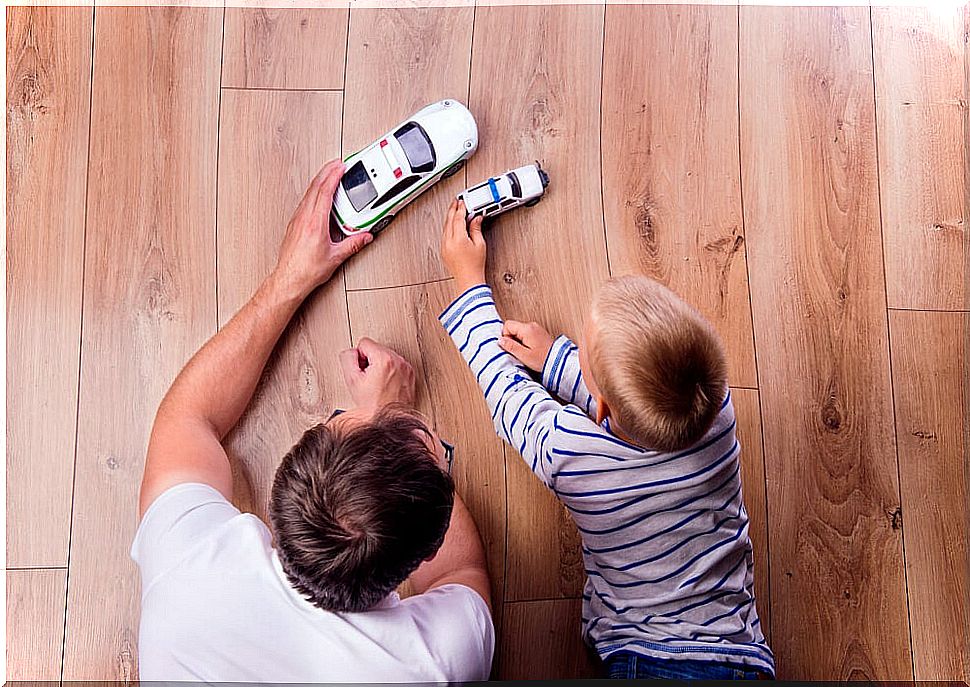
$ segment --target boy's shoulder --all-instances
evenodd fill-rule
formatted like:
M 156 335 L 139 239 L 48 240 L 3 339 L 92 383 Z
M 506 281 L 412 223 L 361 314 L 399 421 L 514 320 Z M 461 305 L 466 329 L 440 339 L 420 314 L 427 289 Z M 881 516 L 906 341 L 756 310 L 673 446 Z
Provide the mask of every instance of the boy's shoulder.
M 553 463 L 551 473 L 554 479 L 559 476 L 577 476 L 598 474 L 607 469 L 625 464 L 630 470 L 635 466 L 647 468 L 658 463 L 666 464 L 668 459 L 695 455 L 702 456 L 736 442 L 736 421 L 732 399 L 729 390 L 710 429 L 698 443 L 681 451 L 666 452 L 636 445 L 623 439 L 612 431 L 608 419 L 601 426 L 575 405 L 564 405 L 555 417 L 550 435 L 545 443 L 549 455 Z

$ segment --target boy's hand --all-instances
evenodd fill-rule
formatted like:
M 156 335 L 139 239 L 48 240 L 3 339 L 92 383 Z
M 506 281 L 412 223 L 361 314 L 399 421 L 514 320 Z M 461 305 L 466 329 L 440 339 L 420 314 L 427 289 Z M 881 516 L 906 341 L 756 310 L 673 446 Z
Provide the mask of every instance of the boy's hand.
M 398 403 L 412 408 L 415 401 L 415 373 L 410 363 L 394 351 L 368 338 L 361 338 L 357 347 L 342 351 L 339 355 L 340 365 L 351 396 L 356 406 L 374 411 L 392 403 Z
M 486 244 L 482 235 L 482 217 L 477 217 L 466 227 L 466 210 L 464 204 L 454 199 L 449 208 L 444 225 L 441 247 L 442 258 L 449 272 L 455 280 L 460 291 L 464 291 L 474 286 L 485 283 Z
M 335 243 L 330 238 L 329 223 L 333 197 L 344 170 L 344 163 L 338 159 L 327 163 L 314 178 L 288 225 L 279 250 L 278 260 L 273 275 L 287 293 L 302 299 L 318 286 L 327 281 L 344 261 L 371 241 L 373 237 L 370 233 L 362 233 Z
M 548 331 L 536 322 L 524 323 L 512 320 L 506 320 L 503 327 L 503 336 L 499 338 L 498 343 L 501 348 L 512 355 L 533 371 L 541 373 L 545 362 L 554 340 Z

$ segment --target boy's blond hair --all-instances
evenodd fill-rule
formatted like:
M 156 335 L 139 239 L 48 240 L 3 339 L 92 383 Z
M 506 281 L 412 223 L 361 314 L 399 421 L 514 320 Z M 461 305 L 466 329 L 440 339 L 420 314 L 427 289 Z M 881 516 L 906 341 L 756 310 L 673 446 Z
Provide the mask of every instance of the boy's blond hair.
M 644 276 L 625 276 L 610 280 L 599 290 L 593 303 L 592 316 L 595 333 L 589 349 L 590 371 L 611 411 L 617 425 L 643 447 L 667 451 L 684 449 L 698 442 L 710 428 L 719 411 L 727 390 L 726 363 L 718 335 L 704 318 L 665 286 Z

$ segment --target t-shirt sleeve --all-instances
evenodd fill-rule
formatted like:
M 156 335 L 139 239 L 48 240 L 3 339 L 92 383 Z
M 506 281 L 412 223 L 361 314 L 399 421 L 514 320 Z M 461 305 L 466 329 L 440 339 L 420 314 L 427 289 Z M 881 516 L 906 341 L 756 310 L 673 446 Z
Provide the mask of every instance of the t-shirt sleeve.
M 447 584 L 420 595 L 407 598 L 403 603 L 412 606 L 413 617 L 424 636 L 425 641 L 431 648 L 439 665 L 445 668 L 450 681 L 483 681 L 489 678 L 495 645 L 495 634 L 493 622 L 487 605 L 480 595 L 469 587 L 459 584 Z
M 216 529 L 241 513 L 220 493 L 210 486 L 198 483 L 183 483 L 170 488 L 157 497 L 145 513 L 137 530 L 130 552 L 132 558 L 138 565 L 141 571 L 143 595 L 162 574 L 173 568 L 197 545 Z

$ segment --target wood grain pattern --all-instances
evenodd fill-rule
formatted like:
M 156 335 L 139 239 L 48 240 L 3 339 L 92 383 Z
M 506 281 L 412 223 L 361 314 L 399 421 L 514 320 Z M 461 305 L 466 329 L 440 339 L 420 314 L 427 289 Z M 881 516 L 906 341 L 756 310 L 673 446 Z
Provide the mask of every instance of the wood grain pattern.
M 227 7 L 225 18 L 225 38 L 223 58 L 223 86 L 245 88 L 323 89 L 343 89 L 343 84 L 349 8 L 313 9 L 309 8 L 277 9 L 262 7 Z
M 218 266 L 219 324 L 225 324 L 246 302 L 275 264 L 279 245 L 288 222 L 308 184 L 325 161 L 339 156 L 339 140 L 341 97 L 339 93 L 251 91 L 223 91 L 219 148 Z M 305 303 L 275 349 L 251 405 L 226 443 L 236 471 L 237 484 L 248 485 L 253 504 L 246 504 L 245 486 L 239 503 L 264 518 L 275 467 L 304 430 L 329 416 L 332 409 L 346 402 L 346 390 L 337 363 L 336 353 L 350 344 L 345 298 L 339 273 Z
M 6 561 L 11 566 L 65 566 L 67 559 L 75 442 L 83 271 L 84 212 L 91 78 L 90 65 L 93 10 L 83 8 L 7 8 L 7 108 L 7 363 Z M 43 529 L 18 526 L 26 523 L 45 523 Z
M 453 98 L 465 103 L 468 90 L 468 71 L 474 7 L 466 6 L 451 8 L 416 8 L 352 9 L 347 63 L 342 153 L 346 156 L 366 145 L 411 114 L 428 104 L 446 98 Z M 347 289 L 371 288 L 420 283 L 448 276 L 438 256 L 441 223 L 449 203 L 464 187 L 463 174 L 458 174 L 437 184 L 400 212 L 394 221 L 346 272 Z
M 722 335 L 727 351 L 731 384 L 757 387 L 741 210 L 737 101 L 737 11 L 736 7 L 668 6 L 608 6 L 606 14 L 602 128 L 602 180 L 610 264 L 613 274 L 641 272 L 669 286 L 707 316 Z
M 55 681 L 60 679 L 63 634 L 64 630 L 64 602 L 67 571 L 63 569 L 38 569 L 34 570 L 6 570 L 6 679 L 14 681 L 31 680 Z
M 183 364 L 215 331 L 215 192 L 221 9 L 149 8 L 99 8 L 97 12 L 89 190 L 76 487 L 74 507 L 64 679 L 137 680 L 138 577 L 128 553 L 137 522 L 136 502 L 149 432 L 158 402 Z
M 602 664 L 592 651 L 585 646 L 580 635 L 581 599 L 559 599 L 510 603 L 505 604 L 505 633 L 499 648 L 499 679 L 507 680 L 552 679 L 570 679 L 603 677 Z
M 485 546 L 492 586 L 492 601 L 496 617 L 496 624 L 500 624 L 505 577 L 506 515 L 505 468 L 503 461 L 503 443 L 496 435 L 478 386 L 464 361 L 436 318 L 457 295 L 451 280 L 416 287 L 348 293 L 348 304 L 354 341 L 366 336 L 393 348 L 413 364 L 418 380 L 418 408 L 430 419 L 442 438 L 455 445 L 456 449 L 453 471 L 457 489 L 474 517 Z
M 598 174 L 599 158 L 599 66 L 602 54 L 603 6 L 490 6 L 477 8 L 470 105 L 478 121 L 481 140 L 487 142 L 469 162 L 467 175 L 470 183 L 538 158 L 552 178 L 545 197 L 537 206 L 501 216 L 486 229 L 489 246 L 488 277 L 503 317 L 538 321 L 553 331 L 578 336 L 594 290 L 608 275 Z M 514 451 L 508 449 L 509 505 L 508 598 L 515 600 L 580 595 L 584 576 L 576 531 L 560 505 L 539 484 Z M 495 74 L 502 74 L 503 96 L 496 97 L 494 87 Z
M 967 536 L 970 496 L 965 474 L 967 450 L 964 426 L 970 413 L 964 387 L 970 379 L 970 313 L 890 312 L 894 394 L 902 502 L 901 520 L 905 535 L 906 563 L 916 680 L 970 679 L 970 625 L 967 620 L 970 609 L 970 563 Z
M 758 391 L 746 389 L 730 389 L 737 420 L 737 436 L 741 446 L 742 491 L 745 509 L 749 517 L 749 534 L 753 548 L 755 572 L 755 599 L 763 633 L 771 646 L 771 599 L 770 595 L 768 522 L 767 496 L 760 407 Z
M 966 118 L 963 7 L 955 5 L 950 7 L 918 8 L 909 7 L 873 8 L 872 19 L 875 84 L 887 297 L 890 307 L 905 308 L 970 309 L 970 270 L 970 229 L 967 225 L 967 213 L 964 162 L 967 153 L 964 127 Z
M 890 389 L 886 315 L 877 201 L 874 120 L 868 13 L 867 8 L 741 8 L 740 38 L 742 167 L 753 314 L 761 387 L 770 512 L 772 618 L 774 645 L 781 676 L 800 679 L 912 679 L 900 531 L 893 526 L 899 503 Z

